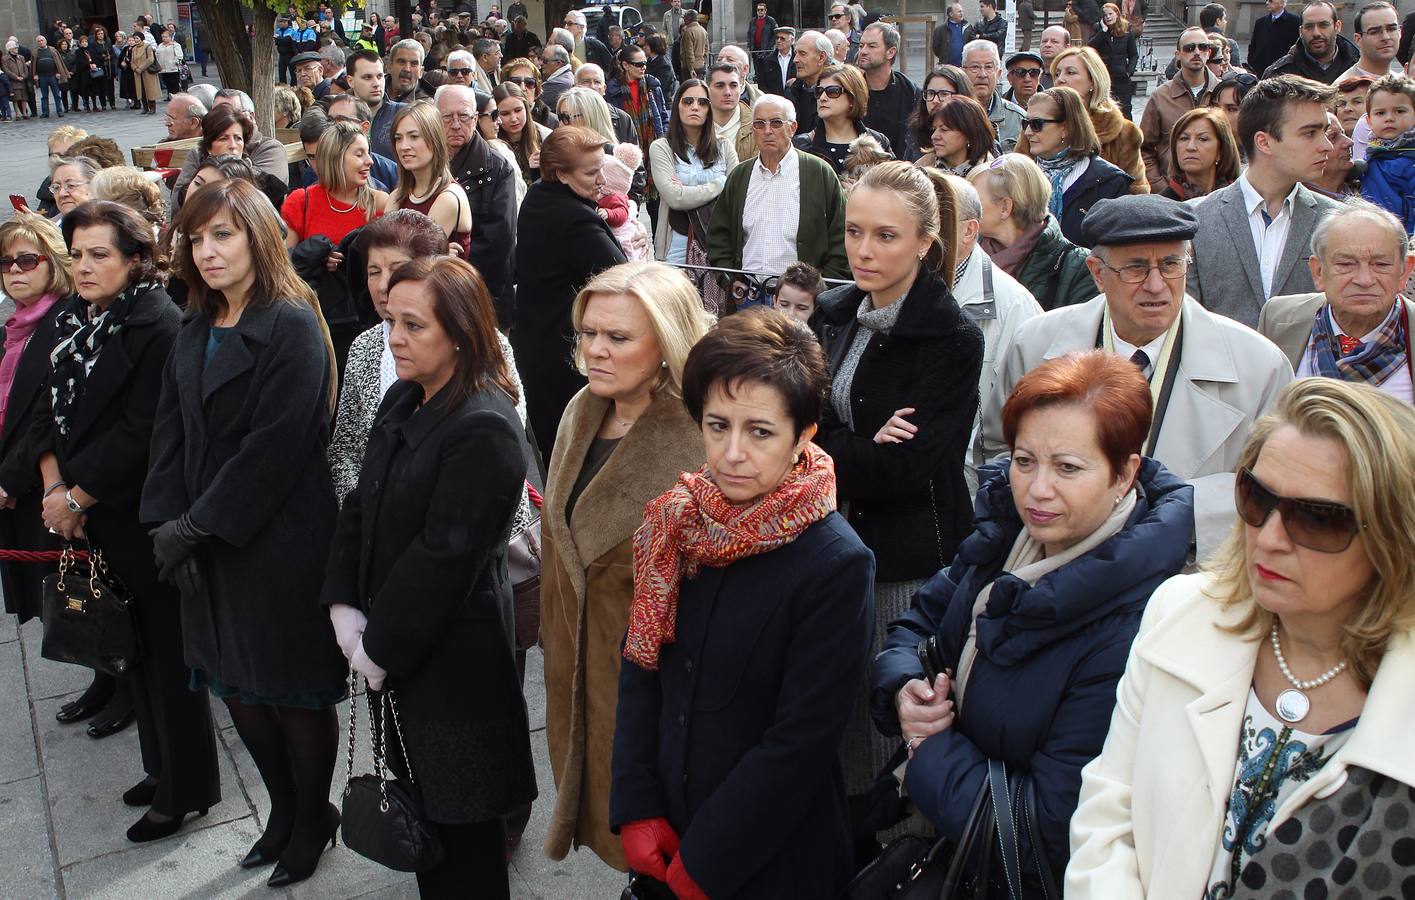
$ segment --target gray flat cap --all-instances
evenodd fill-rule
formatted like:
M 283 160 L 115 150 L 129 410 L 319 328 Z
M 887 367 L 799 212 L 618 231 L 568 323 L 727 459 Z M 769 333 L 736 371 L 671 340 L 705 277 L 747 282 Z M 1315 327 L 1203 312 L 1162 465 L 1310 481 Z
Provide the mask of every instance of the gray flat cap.
M 291 66 L 298 66 L 307 62 L 322 62 L 323 58 L 319 53 L 311 51 L 306 51 L 295 55 L 290 62 Z
M 1107 246 L 1187 240 L 1192 239 L 1198 228 L 1197 218 L 1189 204 L 1154 194 L 1143 194 L 1100 200 L 1091 207 L 1082 221 L 1082 237 L 1089 246 Z

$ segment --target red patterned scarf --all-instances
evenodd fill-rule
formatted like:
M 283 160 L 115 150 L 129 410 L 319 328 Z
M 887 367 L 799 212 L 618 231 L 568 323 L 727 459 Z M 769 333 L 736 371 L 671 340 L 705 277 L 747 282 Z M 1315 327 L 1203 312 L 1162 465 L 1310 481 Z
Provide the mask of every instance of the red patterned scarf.
M 657 670 L 661 646 L 675 641 L 676 617 L 681 579 L 695 577 L 701 566 L 723 567 L 744 558 L 768 552 L 793 541 L 808 527 L 836 509 L 836 481 L 832 458 L 813 443 L 808 443 L 798 462 L 773 491 L 749 507 L 734 506 L 709 477 L 706 466 L 694 473 L 683 473 L 674 487 L 646 505 L 644 522 L 634 534 L 634 593 L 623 657 L 650 671 Z

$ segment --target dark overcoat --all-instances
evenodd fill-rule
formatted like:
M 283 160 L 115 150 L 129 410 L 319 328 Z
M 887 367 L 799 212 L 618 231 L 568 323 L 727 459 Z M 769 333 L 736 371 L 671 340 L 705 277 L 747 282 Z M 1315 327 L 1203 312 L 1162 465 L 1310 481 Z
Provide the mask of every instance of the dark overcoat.
M 1105 160 L 1098 154 L 1093 154 L 1086 169 L 1063 195 L 1060 225 L 1063 236 L 1078 246 L 1086 247 L 1082 233 L 1082 223 L 1090 208 L 1099 201 L 1128 195 L 1134 179 L 1123 170 Z
M 891 330 L 873 336 L 860 359 L 850 389 L 853 430 L 828 402 L 816 442 L 835 459 L 839 500 L 848 502 L 848 520 L 876 556 L 879 579 L 890 582 L 929 577 L 947 564 L 971 523 L 971 504 L 962 465 L 979 402 L 979 380 L 984 344 L 981 331 L 965 317 L 942 280 L 921 269 Z M 859 328 L 856 315 L 865 293 L 852 283 L 821 294 L 823 344 L 834 379 Z M 897 444 L 876 444 L 872 438 L 898 408 L 915 408 L 908 420 L 919 428 L 913 439 Z
M 163 523 L 185 514 L 214 536 L 196 550 L 207 596 L 184 598 L 182 618 L 187 662 L 224 684 L 267 698 L 341 689 L 348 670 L 318 596 L 337 510 L 328 463 L 330 369 L 328 353 L 314 310 L 297 302 L 280 301 L 248 308 L 207 364 L 204 360 L 211 325 L 205 315 L 188 314 L 164 372 L 162 399 L 152 440 L 152 462 L 143 494 L 143 519 Z
M 596 214 L 595 205 L 575 194 L 567 184 L 542 180 L 530 186 L 519 212 L 515 253 L 517 298 L 511 342 L 526 395 L 529 425 L 544 458 L 550 459 L 561 415 L 572 398 L 587 382 L 571 363 L 573 344 L 571 309 L 576 293 L 597 273 L 627 260 L 608 224 Z
M 610 823 L 615 830 L 636 820 L 663 816 L 680 836 L 684 867 L 706 894 L 714 898 L 834 898 L 852 874 L 852 850 L 844 788 L 837 752 L 867 660 L 874 629 L 872 555 L 840 515 L 832 513 L 780 548 L 718 568 L 707 568 L 681 584 L 674 643 L 663 645 L 657 672 L 623 660 L 614 743 Z
M 454 402 L 446 388 L 420 407 L 422 387 L 400 380 L 386 394 L 370 434 L 357 489 L 345 498 L 322 595 L 324 605 L 343 603 L 362 609 L 369 618 L 362 642 L 370 659 L 389 673 L 384 687 L 396 696 L 409 761 L 431 821 L 448 824 L 487 821 L 529 802 L 537 796 L 526 709 L 514 664 L 511 595 L 506 559 L 507 543 L 526 474 L 525 440 L 511 399 L 493 387 Z
M 48 550 L 59 548 L 58 539 L 43 526 L 41 516 L 42 484 L 34 445 L 26 440 L 29 424 L 43 392 L 48 390 L 49 355 L 55 343 L 56 325 L 52 310 L 38 323 L 22 351 L 10 390 L 3 427 L 0 431 L 0 485 L 17 501 L 14 509 L 0 511 L 0 545 L 7 549 Z M 17 616 L 20 624 L 41 614 L 40 590 L 43 577 L 55 568 L 49 564 L 0 562 L 0 584 L 3 588 L 5 611 Z

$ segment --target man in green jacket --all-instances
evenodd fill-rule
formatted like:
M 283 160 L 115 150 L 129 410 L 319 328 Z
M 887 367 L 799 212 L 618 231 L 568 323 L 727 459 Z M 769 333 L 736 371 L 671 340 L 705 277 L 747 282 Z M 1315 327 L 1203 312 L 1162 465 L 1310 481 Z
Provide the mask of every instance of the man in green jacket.
M 709 228 L 708 255 L 712 267 L 746 270 L 758 274 L 780 275 L 792 262 L 805 262 L 817 268 L 827 278 L 849 279 L 851 275 L 844 247 L 845 202 L 839 179 L 827 163 L 810 154 L 799 153 L 791 143 L 797 127 L 794 106 L 783 97 L 764 93 L 752 106 L 752 125 L 759 155 L 738 164 L 730 173 L 715 206 Z

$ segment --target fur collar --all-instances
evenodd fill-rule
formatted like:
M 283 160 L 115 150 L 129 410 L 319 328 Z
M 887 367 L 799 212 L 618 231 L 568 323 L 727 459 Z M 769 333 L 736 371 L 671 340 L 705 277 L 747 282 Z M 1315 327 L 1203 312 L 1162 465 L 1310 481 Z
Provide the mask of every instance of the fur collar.
M 670 488 L 682 472 L 699 469 L 705 459 L 701 435 L 679 399 L 660 392 L 580 496 L 572 524 L 565 519 L 565 504 L 610 402 L 584 388 L 569 403 L 563 415 L 548 478 L 546 495 L 555 504 L 547 503 L 542 515 L 543 527 L 549 529 L 565 569 L 583 601 L 585 567 L 630 538 L 642 522 L 646 503 Z

